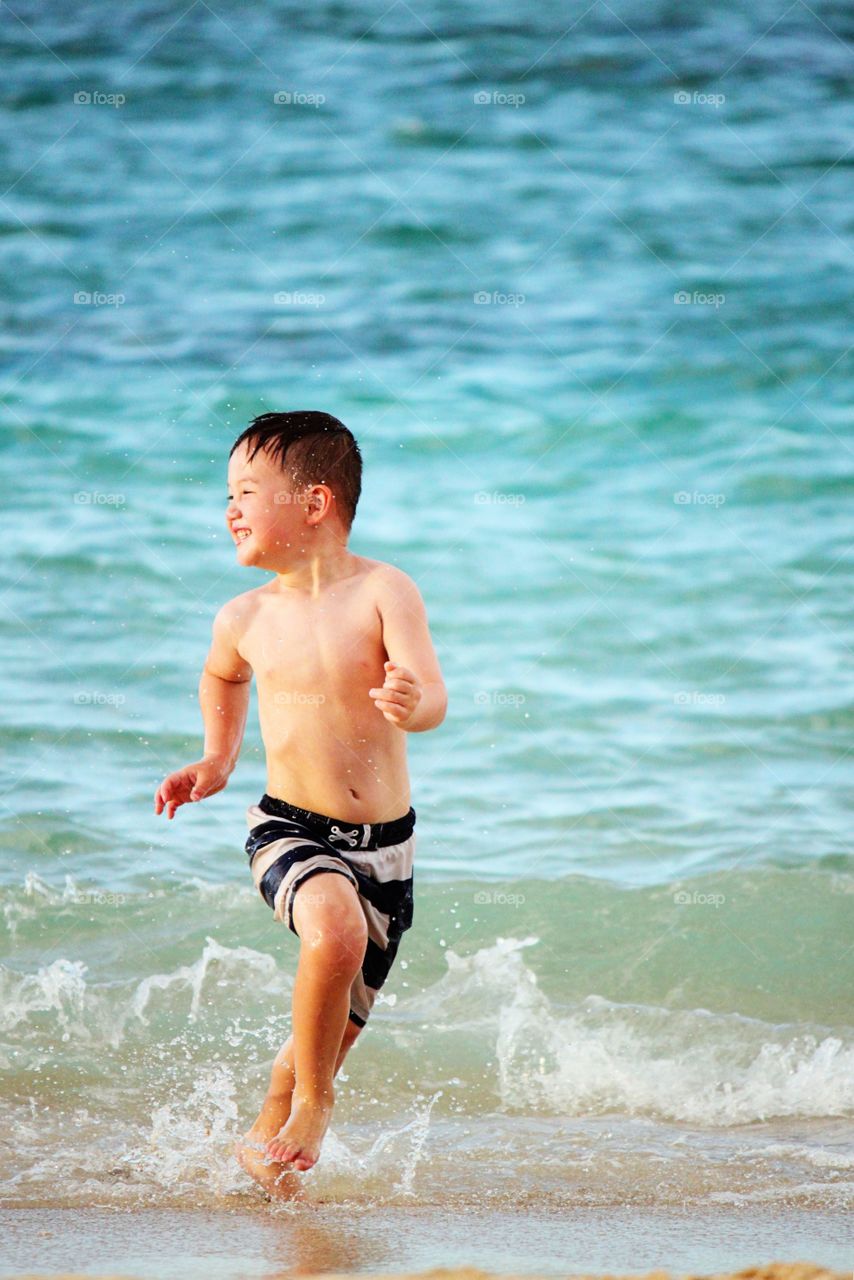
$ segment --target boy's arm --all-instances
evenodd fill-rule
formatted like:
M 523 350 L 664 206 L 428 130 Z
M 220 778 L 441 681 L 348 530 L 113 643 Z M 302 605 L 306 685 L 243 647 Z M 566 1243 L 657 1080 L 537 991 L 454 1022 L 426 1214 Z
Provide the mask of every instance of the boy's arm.
M 211 645 L 199 684 L 199 697 L 204 726 L 204 751 L 203 758 L 166 777 L 155 792 L 155 813 L 160 814 L 165 808 L 169 819 L 182 804 L 203 799 L 223 789 L 237 762 L 247 717 L 252 669 L 237 651 L 235 600 L 220 609 L 214 620 Z
M 230 601 L 220 609 L 214 620 L 211 646 L 205 662 L 199 686 L 199 698 L 205 731 L 204 754 L 221 760 L 231 773 L 235 767 L 241 746 L 248 712 L 252 668 L 238 653 L 235 601 Z
M 425 731 L 436 727 L 443 721 L 447 707 L 447 692 L 431 638 L 425 605 L 417 586 L 407 574 L 393 566 L 386 566 L 378 577 L 377 607 L 381 617 L 384 645 L 389 659 L 385 664 L 385 679 L 382 688 L 369 689 L 369 694 L 386 719 L 409 732 Z

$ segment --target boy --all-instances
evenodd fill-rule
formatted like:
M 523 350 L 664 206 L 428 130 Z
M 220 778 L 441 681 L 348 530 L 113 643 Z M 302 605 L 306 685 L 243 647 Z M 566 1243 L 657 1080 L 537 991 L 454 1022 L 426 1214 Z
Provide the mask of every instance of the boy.
M 238 437 L 229 456 L 226 522 L 236 546 L 237 563 L 269 570 L 275 577 L 225 604 L 214 618 L 212 642 L 198 689 L 205 731 L 203 758 L 166 777 L 155 792 L 155 813 L 173 818 L 178 806 L 222 791 L 236 763 L 245 727 L 252 673 L 257 678 L 259 719 L 266 754 L 267 792 L 246 812 L 250 832 L 246 848 L 255 885 L 278 919 L 301 939 L 292 1000 L 292 1035 L 278 1053 L 261 1113 L 235 1150 L 241 1165 L 269 1192 L 288 1195 L 299 1193 L 292 1171 L 306 1171 L 316 1163 L 334 1104 L 333 1079 L 365 1023 L 397 952 L 401 935 L 412 923 L 412 862 L 415 840 L 406 757 L 406 733 L 434 729 L 445 718 L 447 695 L 418 587 L 395 566 L 353 554 L 346 546 L 361 490 L 361 456 L 355 438 L 339 420 L 323 412 L 301 411 L 262 414 Z

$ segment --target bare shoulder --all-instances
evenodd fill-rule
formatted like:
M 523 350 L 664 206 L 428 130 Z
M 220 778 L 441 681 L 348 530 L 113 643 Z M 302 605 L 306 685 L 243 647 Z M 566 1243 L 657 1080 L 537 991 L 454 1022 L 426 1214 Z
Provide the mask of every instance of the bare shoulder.
M 248 626 L 255 614 L 259 605 L 258 592 L 256 588 L 233 598 L 221 606 L 213 619 L 211 645 L 204 667 L 208 673 L 233 682 L 247 682 L 252 677 L 252 665 L 242 646 L 242 642 Z
M 414 579 L 395 564 L 388 564 L 383 561 L 373 561 L 364 557 L 367 576 L 376 590 L 395 591 L 418 590 Z
M 406 618 L 406 625 L 426 629 L 428 625 L 426 605 L 420 590 L 413 578 L 402 569 L 384 562 L 374 561 L 371 575 L 373 603 L 385 631 L 395 620 L 400 621 Z
M 227 630 L 235 641 L 238 640 L 257 613 L 263 596 L 267 589 L 267 583 L 261 586 L 251 589 L 236 596 L 226 602 L 219 608 L 215 620 L 215 626 L 219 626 Z
M 378 604 L 399 598 L 410 601 L 420 598 L 420 592 L 415 582 L 406 572 L 394 565 L 381 561 L 364 558 L 366 581 L 374 591 Z

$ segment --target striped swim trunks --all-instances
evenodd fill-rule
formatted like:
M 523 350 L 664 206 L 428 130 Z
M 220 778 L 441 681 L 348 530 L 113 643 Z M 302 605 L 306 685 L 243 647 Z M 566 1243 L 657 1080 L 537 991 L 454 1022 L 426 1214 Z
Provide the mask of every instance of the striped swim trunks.
M 394 961 L 403 932 L 410 928 L 413 918 L 413 863 L 416 813 L 412 807 L 403 817 L 376 824 L 349 823 L 291 805 L 286 801 L 264 794 L 258 805 L 249 806 L 246 815 L 250 833 L 245 846 L 255 886 L 276 917 L 296 933 L 293 920 L 294 895 L 298 887 L 314 875 L 323 872 L 341 873 L 355 886 L 368 928 L 368 940 L 362 968 L 351 986 L 349 1018 L 359 1026 L 364 1026 Z

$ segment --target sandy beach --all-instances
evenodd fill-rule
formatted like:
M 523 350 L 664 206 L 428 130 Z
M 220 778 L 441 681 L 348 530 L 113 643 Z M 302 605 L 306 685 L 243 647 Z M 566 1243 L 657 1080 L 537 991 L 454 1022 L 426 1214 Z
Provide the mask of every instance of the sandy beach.
M 0 1208 L 1 1280 L 53 1276 L 120 1277 L 124 1280 L 274 1280 L 278 1277 L 426 1277 L 437 1280 L 487 1280 L 491 1277 L 647 1277 L 737 1277 L 741 1280 L 846 1280 L 852 1248 L 849 1214 L 764 1206 L 747 1210 L 617 1206 L 556 1210 L 529 1206 L 512 1211 L 474 1207 L 450 1212 L 441 1206 L 315 1205 L 300 1209 L 239 1198 L 210 1211 L 186 1206 L 180 1209 L 66 1208 L 45 1204 L 37 1210 Z
M 565 1280 L 847 1280 L 846 1273 L 801 1262 L 771 1262 L 733 1272 L 723 1272 L 705 1276 L 679 1275 L 663 1270 L 656 1270 L 633 1276 L 618 1276 L 607 1273 L 594 1276 L 566 1273 Z M 497 1274 L 473 1268 L 439 1268 L 405 1275 L 381 1274 L 365 1276 L 363 1280 L 545 1280 L 545 1277 Z M 62 1275 L 51 1274 L 49 1280 L 138 1280 L 126 1273 L 97 1275 L 91 1273 L 67 1272 Z M 351 1280 L 350 1273 L 323 1273 L 315 1276 L 314 1280 Z M 16 1275 L 9 1280 L 48 1280 L 46 1273 L 30 1273 Z M 299 1273 L 280 1272 L 281 1278 Z

